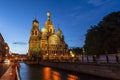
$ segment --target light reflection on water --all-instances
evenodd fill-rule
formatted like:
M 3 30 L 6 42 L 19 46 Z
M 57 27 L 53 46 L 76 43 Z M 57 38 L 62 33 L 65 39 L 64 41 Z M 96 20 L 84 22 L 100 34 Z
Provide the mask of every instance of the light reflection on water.
M 69 74 L 68 75 L 67 80 L 78 80 L 78 76 L 73 75 Z
M 46 67 L 44 68 L 43 69 L 43 80 L 49 80 L 51 77 L 51 68 L 47 67 Z
M 78 77 L 74 75 L 65 73 L 64 74 L 61 70 L 60 72 L 49 67 L 43 67 L 39 65 L 27 65 L 23 63 L 21 63 L 21 67 L 20 71 L 21 79 L 24 80 L 78 80 Z
M 45 67 L 43 68 L 43 72 L 44 76 L 43 74 L 43 80 L 63 80 L 61 78 L 61 74 L 57 71 L 53 70 L 49 67 Z M 68 74 L 69 75 L 65 77 L 67 77 L 67 80 L 78 80 L 78 77 L 74 75 Z
M 60 73 L 55 71 L 52 71 L 53 80 L 61 80 L 60 75 Z
M 99 77 L 89 75 L 83 74 L 78 74 L 77 72 L 77 74 L 69 72 L 70 71 L 65 71 L 51 68 L 49 67 L 45 67 L 38 65 L 29 65 L 22 63 L 21 64 L 20 72 L 21 78 L 23 80 L 113 80 L 111 79 L 107 79 Z

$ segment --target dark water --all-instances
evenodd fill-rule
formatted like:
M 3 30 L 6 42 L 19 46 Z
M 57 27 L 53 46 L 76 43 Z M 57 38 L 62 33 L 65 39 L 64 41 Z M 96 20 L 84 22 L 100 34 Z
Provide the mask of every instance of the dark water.
M 40 65 L 29 65 L 22 63 L 21 62 L 21 67 L 20 71 L 21 79 L 24 80 L 109 80 L 111 79 L 106 79 L 102 78 L 89 75 L 76 73 L 74 72 L 75 73 L 67 71 L 66 71 L 55 69 L 48 67 L 44 67 Z

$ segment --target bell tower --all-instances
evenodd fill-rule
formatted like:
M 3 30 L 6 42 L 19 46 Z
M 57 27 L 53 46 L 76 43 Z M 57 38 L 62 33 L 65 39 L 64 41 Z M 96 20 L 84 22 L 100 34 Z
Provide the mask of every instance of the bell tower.
M 36 49 L 40 48 L 39 47 L 40 40 L 41 36 L 41 33 L 39 29 L 39 23 L 35 18 L 32 23 L 32 28 L 30 34 L 29 44 L 29 48 L 28 55 L 32 55 L 31 54 L 36 52 Z
M 39 32 L 39 22 L 35 19 L 34 21 L 33 19 L 32 25 L 31 36 L 38 36 Z

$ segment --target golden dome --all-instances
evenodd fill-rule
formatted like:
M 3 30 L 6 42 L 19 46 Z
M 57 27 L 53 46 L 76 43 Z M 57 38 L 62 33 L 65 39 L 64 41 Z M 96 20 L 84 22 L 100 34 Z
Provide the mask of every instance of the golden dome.
M 49 43 L 52 44 L 59 44 L 60 42 L 60 38 L 56 35 L 51 35 L 49 38 Z
M 41 31 L 43 32 L 41 33 L 47 33 L 48 32 L 47 28 L 43 27 Z
M 62 33 L 62 32 L 59 28 L 56 32 L 57 35 L 61 35 Z
M 50 18 L 50 14 L 51 15 L 49 11 L 47 13 L 48 18 L 49 16 Z
M 38 20 L 34 19 L 33 22 L 34 24 L 34 22 L 39 23 Z
M 35 18 L 32 23 L 33 26 L 37 26 L 38 28 L 39 24 L 39 23 Z

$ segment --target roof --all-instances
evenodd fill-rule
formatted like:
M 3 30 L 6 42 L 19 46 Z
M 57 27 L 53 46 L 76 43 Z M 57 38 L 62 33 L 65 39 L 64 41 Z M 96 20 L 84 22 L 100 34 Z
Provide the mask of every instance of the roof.
M 40 23 L 35 19 L 32 21 L 35 22 Z

